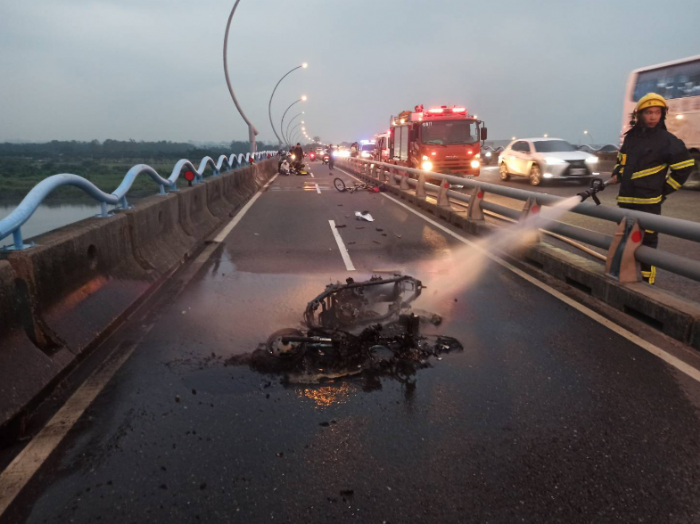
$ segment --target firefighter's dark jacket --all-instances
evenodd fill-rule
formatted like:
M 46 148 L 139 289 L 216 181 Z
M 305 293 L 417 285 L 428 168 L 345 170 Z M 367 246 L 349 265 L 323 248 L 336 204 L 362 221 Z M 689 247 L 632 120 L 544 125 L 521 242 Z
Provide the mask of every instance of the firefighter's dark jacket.
M 655 128 L 635 128 L 626 135 L 618 156 L 618 161 L 613 171 L 613 175 L 618 177 L 621 183 L 618 199 L 619 204 L 660 204 L 667 195 L 679 189 L 693 170 L 694 162 L 683 142 L 665 129 L 660 126 Z

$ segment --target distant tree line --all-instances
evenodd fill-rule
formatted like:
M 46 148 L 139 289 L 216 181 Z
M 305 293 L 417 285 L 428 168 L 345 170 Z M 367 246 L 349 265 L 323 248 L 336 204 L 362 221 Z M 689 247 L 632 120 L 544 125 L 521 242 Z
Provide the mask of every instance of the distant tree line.
M 245 141 L 233 141 L 229 144 L 222 143 L 209 146 L 196 145 L 191 143 L 164 141 L 151 142 L 130 140 L 124 141 L 108 139 L 103 142 L 93 140 L 89 142 L 75 141 L 61 141 L 55 140 L 44 143 L 0 143 L 0 158 L 21 157 L 34 159 L 87 158 L 96 160 L 103 159 L 164 158 L 188 158 L 193 161 L 207 155 L 214 157 L 224 155 L 245 153 L 249 151 L 249 143 Z M 275 150 L 278 146 L 258 141 L 257 146 L 258 150 Z

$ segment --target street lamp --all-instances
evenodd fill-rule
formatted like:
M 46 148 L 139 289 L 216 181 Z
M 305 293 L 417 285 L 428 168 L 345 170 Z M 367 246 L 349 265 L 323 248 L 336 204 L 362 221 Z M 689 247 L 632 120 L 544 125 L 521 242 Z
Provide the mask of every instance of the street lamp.
M 301 124 L 300 125 L 299 123 L 295 125 L 287 135 L 287 138 L 291 140 L 292 137 Z
M 281 147 L 282 141 L 277 132 L 272 120 L 271 111 L 271 106 L 273 98 L 277 88 L 284 79 L 291 73 L 301 68 L 306 69 L 309 65 L 305 62 L 289 71 L 284 75 L 282 77 L 277 83 L 273 91 L 268 104 L 268 110 L 270 123 L 276 136 L 278 139 L 279 144 Z
M 294 102 L 288 106 L 283 115 L 281 121 L 280 130 L 284 129 L 283 125 L 285 117 L 288 111 L 296 104 L 300 102 L 308 100 L 307 99 L 306 95 L 302 95 L 302 97 Z
M 592 144 L 594 140 L 592 135 L 588 130 L 584 130 L 584 135 L 586 135 L 590 137 L 590 138 Z
M 548 134 L 546 133 L 542 136 L 544 136 L 544 138 L 548 138 Z
M 249 130 L 250 152 L 255 154 L 256 148 L 255 138 L 258 132 L 254 125 L 248 119 L 241 108 L 237 100 L 233 89 L 230 80 L 227 63 L 227 53 L 229 29 L 235 12 L 240 0 L 236 0 L 229 16 L 226 28 L 224 42 L 223 53 L 224 71 L 228 88 L 234 103 L 241 116 L 247 125 Z
M 290 120 L 287 126 L 286 130 L 283 134 L 283 138 L 288 139 L 289 137 L 289 129 L 293 121 L 300 116 L 304 114 L 304 112 L 301 112 L 296 115 L 291 119 Z M 302 120 L 302 124 L 304 123 Z

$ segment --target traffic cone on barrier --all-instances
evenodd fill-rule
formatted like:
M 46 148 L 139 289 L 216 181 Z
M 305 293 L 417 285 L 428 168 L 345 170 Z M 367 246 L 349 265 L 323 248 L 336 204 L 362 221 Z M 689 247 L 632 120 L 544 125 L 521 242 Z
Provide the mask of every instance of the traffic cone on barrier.
M 409 186 L 408 182 L 409 174 L 405 172 L 401 178 L 400 185 L 400 189 L 403 190 L 409 190 Z
M 533 215 L 539 214 L 540 208 L 539 204 L 537 203 L 536 199 L 532 198 L 528 198 L 521 212 L 520 219 L 521 222 L 527 219 Z
M 481 207 L 481 203 L 484 197 L 484 193 L 482 189 L 477 186 L 472 192 L 469 203 L 467 215 L 468 220 L 477 221 L 483 221 L 484 217 L 483 212 Z
M 426 197 L 425 182 L 426 183 L 425 177 L 425 173 L 421 172 L 417 183 L 416 192 L 416 197 L 424 201 Z
M 448 194 L 448 190 L 450 186 L 448 182 L 443 181 L 440 186 L 437 199 L 437 206 L 442 207 L 451 207 L 449 200 Z
M 621 221 L 616 232 L 607 255 L 606 266 L 606 275 L 616 280 L 621 283 L 629 283 L 641 281 L 642 279 L 640 264 L 636 261 L 635 254 L 636 250 L 641 246 L 644 234 L 637 220 L 628 217 Z
M 540 210 L 540 206 L 535 198 L 528 198 L 521 212 L 520 219 L 520 223 L 523 223 L 529 220 L 534 220 L 535 217 L 539 215 Z M 526 228 L 523 233 L 524 237 L 520 243 L 524 246 L 540 243 L 540 236 L 538 228 L 534 227 L 532 229 Z

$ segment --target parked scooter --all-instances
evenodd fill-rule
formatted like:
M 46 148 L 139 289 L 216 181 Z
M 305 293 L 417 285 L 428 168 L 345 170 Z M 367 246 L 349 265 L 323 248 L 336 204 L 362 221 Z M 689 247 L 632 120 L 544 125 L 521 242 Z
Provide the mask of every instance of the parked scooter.
M 324 153 L 322 159 L 322 165 L 328 165 L 330 160 L 330 156 L 328 153 Z

